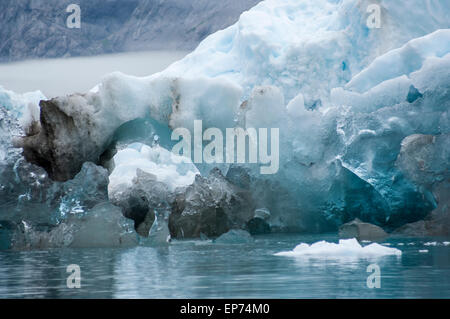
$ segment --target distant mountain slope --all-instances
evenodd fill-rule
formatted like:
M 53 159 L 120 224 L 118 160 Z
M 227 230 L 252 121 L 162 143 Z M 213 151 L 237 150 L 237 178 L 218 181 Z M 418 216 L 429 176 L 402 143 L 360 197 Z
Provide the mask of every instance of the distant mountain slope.
M 127 51 L 161 49 L 187 50 L 192 49 L 209 34 L 233 24 L 242 12 L 256 5 L 261 0 L 1 0 L 0 5 L 0 61 L 4 62 L 32 58 L 48 58 L 68 56 L 78 56 Z M 65 10 L 72 2 L 81 6 L 81 29 L 68 29 L 65 21 L 69 15 Z

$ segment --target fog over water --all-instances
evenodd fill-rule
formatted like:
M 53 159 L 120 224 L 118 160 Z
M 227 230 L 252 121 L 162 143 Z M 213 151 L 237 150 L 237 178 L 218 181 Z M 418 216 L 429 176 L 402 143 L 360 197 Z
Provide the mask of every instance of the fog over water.
M 41 90 L 48 98 L 64 95 L 76 92 L 82 93 L 88 91 L 101 81 L 102 77 L 107 74 L 115 71 L 119 71 L 129 75 L 144 76 L 162 71 L 172 63 L 184 57 L 189 52 L 181 51 L 149 51 L 145 52 L 141 52 L 114 54 L 91 57 L 83 57 L 39 60 L 32 60 L 20 62 L 4 64 L 0 64 L 0 86 L 18 93 L 23 93 L 37 90 Z

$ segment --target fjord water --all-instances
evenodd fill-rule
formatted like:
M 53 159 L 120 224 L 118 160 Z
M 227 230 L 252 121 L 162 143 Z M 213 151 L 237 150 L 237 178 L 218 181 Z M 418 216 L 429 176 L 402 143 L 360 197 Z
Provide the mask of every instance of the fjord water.
M 383 241 L 384 245 L 402 250 L 402 256 L 387 256 L 375 258 L 334 258 L 330 256 L 323 258 L 297 258 L 274 256 L 277 252 L 291 250 L 300 242 L 313 243 L 322 240 L 337 242 L 336 235 L 272 235 L 257 237 L 253 244 L 220 244 L 209 241 L 176 241 L 166 247 L 146 247 L 142 246 L 126 249 L 64 249 L 40 251 L 0 252 L 0 298 L 450 298 L 450 247 L 443 244 L 446 239 L 436 238 L 417 239 L 405 238 L 396 238 Z M 78 264 L 81 269 L 81 289 L 67 289 L 66 280 L 69 275 L 66 270 L 69 264 Z M 368 289 L 367 284 L 367 266 L 376 263 L 381 269 L 381 288 Z
M 188 53 L 184 51 L 145 51 L 143 52 L 133 52 L 114 54 L 102 55 L 90 57 L 79 57 L 52 59 L 30 60 L 20 62 L 0 64 L 0 86 L 18 93 L 24 93 L 37 90 L 42 91 L 47 98 L 62 96 L 76 92 L 81 93 L 87 92 L 96 85 L 101 82 L 102 77 L 109 73 L 118 71 L 129 75 L 140 76 L 145 76 L 162 71 L 172 63 L 184 57 Z

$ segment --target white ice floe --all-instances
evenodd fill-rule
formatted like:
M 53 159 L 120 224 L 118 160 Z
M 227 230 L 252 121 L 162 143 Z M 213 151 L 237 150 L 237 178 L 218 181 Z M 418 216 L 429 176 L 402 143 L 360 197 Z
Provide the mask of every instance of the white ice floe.
M 438 246 L 438 243 L 436 242 L 428 242 L 424 243 L 424 246 Z
M 291 251 L 280 252 L 275 254 L 277 256 L 283 256 L 298 257 L 302 256 L 325 257 L 375 257 L 389 255 L 396 255 L 398 256 L 402 254 L 401 250 L 394 248 L 385 247 L 376 243 L 365 246 L 361 246 L 356 239 L 349 239 L 345 240 L 340 240 L 338 244 L 321 241 L 314 243 L 310 245 L 302 243 L 297 246 Z
M 446 241 L 445 241 L 441 243 L 435 241 L 433 242 L 428 242 L 424 243 L 424 246 L 449 246 L 450 244 L 450 242 Z

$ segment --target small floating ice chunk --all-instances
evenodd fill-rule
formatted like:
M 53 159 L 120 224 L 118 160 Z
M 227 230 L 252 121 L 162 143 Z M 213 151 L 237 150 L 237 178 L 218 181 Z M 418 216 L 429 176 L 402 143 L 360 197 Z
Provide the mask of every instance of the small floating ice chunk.
M 436 246 L 439 244 L 436 242 L 428 242 L 423 245 L 425 246 Z
M 429 251 L 425 249 L 426 250 L 419 250 L 419 253 L 428 253 Z
M 446 241 L 444 242 L 443 243 L 444 246 L 449 246 L 450 244 L 450 242 Z
M 402 253 L 400 249 L 385 247 L 376 243 L 365 246 L 361 246 L 357 240 L 353 238 L 354 239 L 340 240 L 338 244 L 324 241 L 317 242 L 310 245 L 302 243 L 297 246 L 291 251 L 280 252 L 275 254 L 277 256 L 292 256 L 290 257 L 305 256 L 330 257 L 374 257 L 388 255 L 401 255 Z
M 251 243 L 254 241 L 252 236 L 247 231 L 239 229 L 233 229 L 228 232 L 222 235 L 215 240 L 215 243 L 226 244 L 240 244 Z

